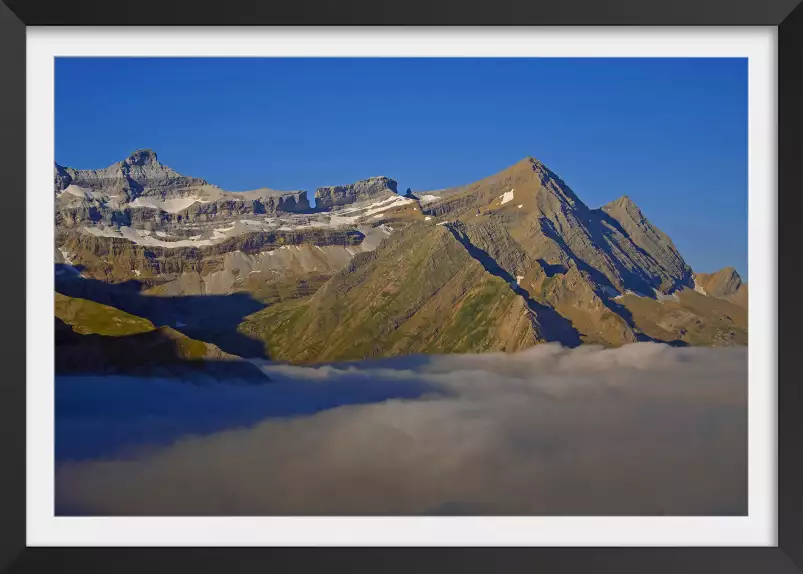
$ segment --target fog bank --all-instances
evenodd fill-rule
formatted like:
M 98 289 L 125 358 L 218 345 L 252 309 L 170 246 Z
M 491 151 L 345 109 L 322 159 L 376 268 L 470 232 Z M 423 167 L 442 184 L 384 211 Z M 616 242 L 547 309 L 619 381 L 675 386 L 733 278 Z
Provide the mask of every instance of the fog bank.
M 315 367 L 262 365 L 276 383 L 260 387 L 196 387 L 171 381 L 138 380 L 122 377 L 70 377 L 57 380 L 57 510 L 93 514 L 198 515 L 274 515 L 447 514 L 518 515 L 745 514 L 747 505 L 747 349 L 700 349 L 641 343 L 608 350 L 587 346 L 569 350 L 556 345 L 542 345 L 514 354 L 419 356 Z

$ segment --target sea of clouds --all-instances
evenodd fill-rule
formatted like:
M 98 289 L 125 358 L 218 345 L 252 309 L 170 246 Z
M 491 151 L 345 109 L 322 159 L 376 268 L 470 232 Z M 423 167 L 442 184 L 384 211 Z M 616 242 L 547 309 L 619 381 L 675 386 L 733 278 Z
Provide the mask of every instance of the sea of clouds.
M 571 350 L 550 343 L 512 354 L 417 356 L 311 367 L 259 364 L 274 381 L 262 386 L 196 385 L 171 380 L 118 377 L 58 377 L 56 384 L 56 507 L 59 514 L 140 515 L 726 515 L 747 513 L 747 348 L 679 348 L 641 342 L 616 349 L 583 346 Z

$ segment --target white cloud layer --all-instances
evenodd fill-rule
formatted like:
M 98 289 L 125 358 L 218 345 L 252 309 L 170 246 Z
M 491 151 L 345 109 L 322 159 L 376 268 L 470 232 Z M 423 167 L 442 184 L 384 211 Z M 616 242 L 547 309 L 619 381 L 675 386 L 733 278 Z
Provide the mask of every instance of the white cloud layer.
M 219 386 L 208 388 L 164 381 L 93 377 L 60 379 L 57 383 L 57 508 L 66 513 L 129 515 L 386 515 L 433 514 L 524 515 L 745 514 L 747 502 L 747 349 L 672 348 L 665 345 L 642 343 L 609 350 L 586 346 L 571 350 L 545 344 L 519 353 L 398 358 L 324 367 L 264 366 L 276 383 L 257 388 Z M 80 450 L 94 440 L 94 450 Z

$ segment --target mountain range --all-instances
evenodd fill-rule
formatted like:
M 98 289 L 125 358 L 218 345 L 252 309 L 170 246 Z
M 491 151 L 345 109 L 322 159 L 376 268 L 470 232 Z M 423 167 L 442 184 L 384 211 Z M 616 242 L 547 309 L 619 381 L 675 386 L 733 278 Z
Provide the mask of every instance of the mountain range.
M 624 195 L 597 209 L 589 208 L 561 178 L 531 156 L 489 177 L 461 187 L 399 194 L 397 182 L 385 176 L 316 189 L 312 207 L 304 190 L 280 191 L 267 188 L 243 192 L 226 191 L 201 179 L 185 176 L 162 164 L 152 150 L 139 150 L 121 162 L 97 171 L 54 166 L 57 316 L 62 344 L 56 351 L 82 357 L 82 338 L 92 337 L 93 359 L 60 361 L 71 368 L 93 369 L 93 362 L 120 365 L 118 355 L 96 351 L 102 338 L 127 337 L 130 345 L 141 346 L 142 332 L 109 333 L 110 320 L 160 334 L 159 340 L 185 349 L 184 338 L 207 345 L 202 357 L 244 363 L 241 357 L 305 364 L 408 354 L 513 351 L 541 343 L 620 345 L 638 341 L 655 341 L 678 345 L 747 345 L 747 285 L 730 266 L 714 273 L 695 273 L 669 237 L 654 225 L 631 199 Z M 90 313 L 66 312 L 95 304 Z

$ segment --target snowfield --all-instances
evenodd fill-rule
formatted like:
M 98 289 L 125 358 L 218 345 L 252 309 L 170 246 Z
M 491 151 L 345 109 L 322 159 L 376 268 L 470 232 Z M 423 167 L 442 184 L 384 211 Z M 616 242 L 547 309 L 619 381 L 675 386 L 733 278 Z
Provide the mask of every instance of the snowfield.
M 193 204 L 200 201 L 201 198 L 194 196 L 163 200 L 157 198 L 145 197 L 140 196 L 128 204 L 131 207 L 142 207 L 156 209 L 160 209 L 166 212 L 173 213 L 177 213 L 187 208 Z

